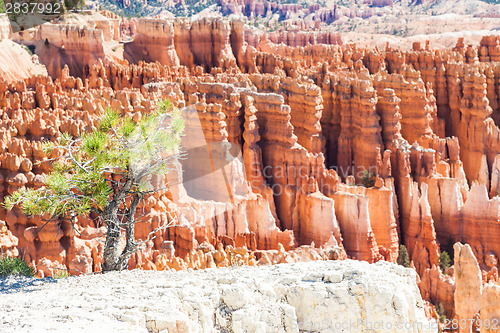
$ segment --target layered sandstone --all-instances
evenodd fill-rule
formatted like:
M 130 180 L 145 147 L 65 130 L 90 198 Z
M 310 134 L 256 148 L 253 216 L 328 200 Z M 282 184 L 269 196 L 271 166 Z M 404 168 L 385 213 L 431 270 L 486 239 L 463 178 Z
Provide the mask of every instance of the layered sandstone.
M 130 62 L 137 62 L 137 60 L 143 60 L 151 62 L 157 61 L 163 64 L 171 66 L 179 65 L 179 59 L 175 51 L 174 40 L 174 34 L 173 23 L 162 20 L 155 20 L 141 19 L 137 21 L 136 32 L 133 43 L 128 43 L 124 45 L 125 58 Z
M 64 65 L 69 65 L 71 74 L 80 75 L 83 73 L 83 66 L 89 66 L 95 64 L 101 59 L 105 59 L 104 44 L 104 35 L 102 30 L 70 25 L 43 24 L 39 27 L 40 31 L 40 39 L 43 43 L 38 43 L 39 54 L 41 62 L 47 67 L 50 75 L 59 76 Z
M 341 46 L 321 34 L 258 34 L 243 26 L 241 21 L 140 19 L 133 24 L 138 34 L 124 46 L 126 60 L 109 57 L 104 46 L 111 35 L 111 26 L 95 24 L 95 28 L 76 28 L 71 25 L 47 25 L 33 41 L 42 58 L 57 54 L 61 61 L 48 68 L 53 77 L 37 76 L 0 83 L 0 181 L 2 198 L 23 186 L 40 188 L 50 167 L 41 149 L 41 141 L 55 139 L 65 132 L 77 137 L 90 130 L 107 105 L 137 120 L 155 108 L 157 99 L 168 98 L 183 111 L 187 131 L 183 144 L 190 158 L 176 164 L 170 176 L 183 182 L 149 198 L 139 207 L 145 211 L 144 222 L 137 226 L 136 238 L 143 239 L 161 223 L 174 223 L 131 259 L 129 266 L 147 269 L 220 267 L 240 261 L 251 266 L 306 260 L 351 258 L 373 262 L 381 260 L 396 262 L 400 243 L 408 248 L 412 265 L 420 277 L 420 287 L 425 298 L 435 304 L 442 303 L 449 317 L 472 318 L 479 309 L 476 295 L 470 309 L 460 307 L 469 296 L 461 294 L 465 281 L 443 275 L 437 266 L 439 254 L 457 241 L 468 243 L 485 282 L 498 281 L 499 229 L 497 190 L 500 171 L 499 129 L 496 124 L 500 92 L 497 88 L 500 71 L 495 55 L 497 39 L 485 39 L 479 47 L 457 44 L 455 50 L 436 51 L 416 44 L 411 51 L 364 49 L 354 45 Z M 0 210 L 0 219 L 7 223 L 0 235 L 4 248 L 21 250 L 42 275 L 53 275 L 57 269 L 69 269 L 71 273 L 100 271 L 104 228 L 92 217 L 80 217 L 75 231 L 68 220 L 43 227 L 45 217 L 26 217 L 16 208 L 11 211 Z M 458 255 L 455 272 L 464 271 Z
M 18 243 L 18 239 L 11 233 L 6 224 L 4 221 L 0 221 L 0 252 L 2 255 L 11 256 L 17 256 L 19 253 L 17 247 Z
M 500 304 L 500 286 L 492 283 L 489 283 L 483 286 L 481 300 L 481 317 L 484 323 L 481 328 L 481 332 L 489 333 L 494 331 L 496 329 L 485 323 L 487 323 L 486 319 L 494 320 L 500 317 L 500 313 L 498 307 L 499 302 Z
M 463 245 L 457 242 L 454 246 L 455 254 L 454 273 L 456 288 L 454 296 L 455 298 L 455 310 L 460 320 L 467 322 L 467 325 L 463 325 L 460 328 L 460 332 L 471 332 L 472 326 L 470 319 L 473 319 L 475 314 L 481 309 L 481 298 L 482 286 L 481 271 L 469 245 Z

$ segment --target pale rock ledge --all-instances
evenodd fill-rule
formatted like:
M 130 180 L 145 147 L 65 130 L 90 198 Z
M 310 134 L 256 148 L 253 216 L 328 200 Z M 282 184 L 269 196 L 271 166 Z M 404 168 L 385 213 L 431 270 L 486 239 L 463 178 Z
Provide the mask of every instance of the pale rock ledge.
M 345 260 L 341 261 L 318 261 L 260 267 L 237 267 L 210 269 L 195 271 L 146 271 L 138 270 L 108 273 L 104 275 L 82 276 L 55 280 L 51 278 L 41 280 L 12 278 L 0 280 L 0 320 L 3 332 L 42 332 L 52 330 L 59 332 L 210 332 L 412 332 L 437 332 L 437 325 L 425 318 L 422 300 L 416 284 L 415 271 L 385 262 L 371 264 L 359 261 Z

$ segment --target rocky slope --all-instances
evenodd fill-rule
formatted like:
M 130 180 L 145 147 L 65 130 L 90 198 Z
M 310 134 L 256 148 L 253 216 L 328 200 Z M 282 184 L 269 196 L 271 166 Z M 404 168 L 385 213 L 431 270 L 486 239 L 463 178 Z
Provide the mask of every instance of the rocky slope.
M 0 320 L 3 332 L 66 330 L 70 328 L 72 332 L 89 331 L 152 332 L 278 332 L 364 332 L 378 326 L 376 331 L 391 332 L 437 332 L 437 324 L 425 317 L 423 303 L 415 282 L 415 271 L 383 262 L 371 265 L 365 262 L 346 260 L 275 265 L 263 268 L 237 267 L 190 272 L 186 271 L 147 272 L 138 270 L 94 276 L 84 276 L 55 280 L 0 280 Z
M 0 13 L 0 75 L 2 79 L 7 81 L 26 78 L 34 75 L 47 74 L 47 71 L 45 67 L 39 63 L 37 55 L 31 55 L 29 49 L 10 40 L 9 37 L 11 31 L 9 23 L 6 16 Z

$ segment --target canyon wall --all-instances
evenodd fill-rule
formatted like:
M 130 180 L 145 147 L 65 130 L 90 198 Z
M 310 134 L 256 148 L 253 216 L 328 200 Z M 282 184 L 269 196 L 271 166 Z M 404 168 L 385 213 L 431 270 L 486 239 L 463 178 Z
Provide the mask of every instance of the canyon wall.
M 343 47 L 319 34 L 306 37 L 300 34 L 254 34 L 238 21 L 204 19 L 199 21 L 138 19 L 134 40 L 124 45 L 125 60 L 111 58 L 103 46 L 105 37 L 99 29 L 52 25 L 40 29 L 38 45 L 48 38 L 50 46 L 36 46 L 42 58 L 52 49 L 65 52 L 69 65 L 49 69 L 49 75 L 0 82 L 0 186 L 2 198 L 23 186 L 40 188 L 50 167 L 40 147 L 43 140 L 54 140 L 66 131 L 75 137 L 91 129 L 107 105 L 136 119 L 154 109 L 159 98 L 168 98 L 183 110 L 186 124 L 185 148 L 197 152 L 192 159 L 178 162 L 176 174 L 183 172 L 184 182 L 146 200 L 141 207 L 147 212 L 144 223 L 138 224 L 136 237 L 143 239 L 159 224 L 175 220 L 175 225 L 161 232 L 142 252 L 132 257 L 129 266 L 153 269 L 190 267 L 197 268 L 230 265 L 237 253 L 249 265 L 329 258 L 397 262 L 400 243 L 407 247 L 412 265 L 420 277 L 420 287 L 425 299 L 444 306 L 447 313 L 469 318 L 471 311 L 456 310 L 455 282 L 437 268 L 440 252 L 453 253 L 454 242 L 467 243 L 485 280 L 496 281 L 500 251 L 499 199 L 500 133 L 496 123 L 500 109 L 500 64 L 498 60 L 498 39 L 484 38 L 479 47 L 458 44 L 453 50 L 435 50 L 415 44 L 412 51 L 361 49 L 352 44 Z M 103 228 L 93 216 L 80 217 L 75 231 L 67 220 L 45 226 L 43 217 L 27 217 L 16 208 L 9 212 L 1 209 L 3 252 L 16 248 L 45 275 L 52 275 L 55 268 L 68 268 L 72 273 L 100 271 Z M 215 167 L 210 162 L 229 155 L 234 158 Z

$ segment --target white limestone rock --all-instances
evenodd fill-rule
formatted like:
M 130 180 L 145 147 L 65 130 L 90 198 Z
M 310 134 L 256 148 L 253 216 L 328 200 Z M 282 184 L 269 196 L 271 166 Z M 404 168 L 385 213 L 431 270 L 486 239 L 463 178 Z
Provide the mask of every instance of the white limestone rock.
M 11 280 L 0 280 L 0 321 L 3 332 L 45 331 L 49 330 L 78 332 L 99 331 L 134 332 L 236 332 L 281 332 L 285 333 L 318 332 L 437 332 L 437 324 L 428 320 L 424 314 L 423 302 L 416 284 L 415 271 L 385 262 L 370 264 L 360 261 L 346 260 L 342 261 L 314 261 L 305 263 L 285 264 L 263 267 L 242 267 L 209 269 L 200 271 L 160 272 L 134 270 L 100 275 L 73 277 L 59 280 L 47 279 L 35 285 L 28 278 L 16 283 Z

